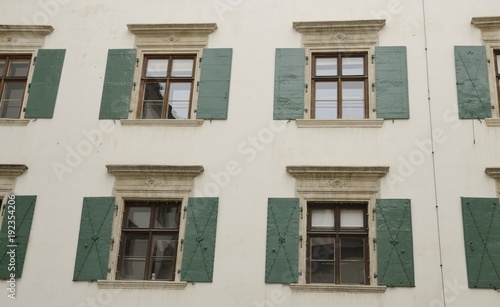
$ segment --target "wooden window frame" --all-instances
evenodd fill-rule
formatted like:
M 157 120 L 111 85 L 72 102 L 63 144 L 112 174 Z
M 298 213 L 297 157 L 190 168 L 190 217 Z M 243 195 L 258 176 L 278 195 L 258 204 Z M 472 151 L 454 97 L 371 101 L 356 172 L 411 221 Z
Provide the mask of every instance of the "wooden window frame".
M 311 265 L 310 244 L 310 239 L 316 237 L 335 236 L 335 241 L 334 280 L 335 280 L 334 284 L 340 284 L 340 273 L 341 271 L 340 266 L 341 262 L 340 253 L 341 249 L 339 243 L 342 238 L 362 238 L 364 241 L 364 254 L 365 260 L 364 273 L 364 285 L 369 285 L 370 283 L 369 277 L 370 273 L 369 244 L 369 238 L 368 217 L 367 210 L 368 204 L 364 203 L 329 202 L 328 202 L 307 202 L 307 228 L 306 251 L 306 283 L 311 284 L 311 273 L 310 269 Z M 333 208 L 335 211 L 335 216 L 334 229 L 313 229 L 311 225 L 311 210 L 318 208 Z M 363 209 L 363 220 L 364 226 L 362 229 L 358 228 L 348 228 L 342 229 L 340 226 L 340 209 Z M 346 284 L 350 286 L 354 284 Z
M 141 82 L 139 94 L 137 113 L 137 119 L 143 119 L 142 116 L 144 104 L 144 94 L 146 83 L 152 82 L 165 83 L 165 92 L 163 100 L 161 119 L 174 119 L 172 118 L 168 118 L 169 96 L 171 83 L 182 82 L 191 82 L 191 88 L 189 97 L 188 118 L 186 119 L 190 119 L 193 106 L 194 81 L 196 73 L 196 65 L 198 57 L 198 54 L 194 53 L 192 54 L 145 54 L 143 58 L 143 63 L 141 73 Z M 167 70 L 167 77 L 146 77 L 148 59 L 168 59 L 169 62 Z M 192 73 L 191 77 L 171 77 L 172 61 L 177 59 L 192 59 L 193 61 Z
M 311 119 L 316 119 L 316 105 L 316 82 L 337 82 L 337 119 L 343 119 L 342 114 L 342 83 L 352 81 L 364 81 L 364 119 L 369 118 L 369 96 L 368 89 L 369 91 L 368 82 L 369 77 L 368 66 L 368 52 L 337 52 L 325 53 L 319 52 L 321 53 L 312 53 L 311 78 Z M 363 57 L 364 73 L 363 75 L 349 76 L 342 76 L 342 59 L 347 57 Z M 337 58 L 337 76 L 316 76 L 316 58 Z
M 500 110 L 500 72 L 499 68 L 500 62 L 500 49 L 497 49 L 493 51 L 494 53 L 494 57 L 495 73 L 495 77 L 497 93 L 499 108 Z
M 176 235 L 177 245 L 174 250 L 175 252 L 172 258 L 173 268 L 172 276 L 168 279 L 156 279 L 154 280 L 174 281 L 176 274 L 177 254 L 180 235 L 181 219 L 182 200 L 141 201 L 125 201 L 122 224 L 121 237 L 116 275 L 116 280 L 122 280 L 121 276 L 125 257 L 124 257 L 126 241 L 126 236 L 132 234 L 148 234 L 148 248 L 146 256 L 146 261 L 144 274 L 142 280 L 152 280 L 152 265 L 153 257 L 151 254 L 152 246 L 152 239 L 153 235 Z M 177 213 L 177 228 L 155 228 L 154 224 L 157 207 L 173 207 L 175 206 L 178 208 Z M 127 224 L 129 216 L 129 207 L 146 207 L 151 208 L 150 221 L 149 228 L 127 228 Z
M 3 98 L 5 86 L 7 83 L 14 82 L 24 82 L 23 94 L 21 100 L 20 106 L 18 112 L 16 119 L 21 118 L 22 109 L 23 110 L 27 84 L 28 84 L 28 77 L 30 74 L 30 67 L 32 63 L 32 54 L 0 54 L 0 60 L 5 60 L 3 73 L 1 71 L 0 78 L 0 118 L 8 118 L 6 117 L 2 117 L 1 115 L 3 111 L 3 104 L 1 104 Z M 29 60 L 28 69 L 26 76 L 14 77 L 8 77 L 7 74 L 9 69 L 8 69 L 10 65 L 10 61 L 15 59 L 24 59 Z

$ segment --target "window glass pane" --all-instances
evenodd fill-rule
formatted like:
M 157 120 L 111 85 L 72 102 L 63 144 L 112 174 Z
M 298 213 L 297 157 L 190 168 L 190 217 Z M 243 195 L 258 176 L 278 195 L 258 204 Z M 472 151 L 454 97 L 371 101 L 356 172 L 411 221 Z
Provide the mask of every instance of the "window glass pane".
M 8 73 L 8 76 L 17 76 L 15 77 L 27 76 L 30 61 L 26 59 L 15 59 L 10 61 L 10 65 Z
M 310 254 L 311 260 L 335 260 L 335 237 L 312 237 L 310 243 L 311 249 Z
M 158 207 L 156 211 L 156 215 L 155 226 L 153 227 L 160 228 L 178 228 L 178 212 L 179 208 L 170 206 L 168 207 Z
M 363 239 L 341 239 L 341 259 L 342 261 L 349 260 L 349 261 L 354 260 L 364 260 L 364 244 Z
M 316 58 L 316 70 L 315 75 L 318 76 L 336 76 L 337 74 L 337 58 Z
M 125 247 L 124 256 L 127 257 L 145 257 L 147 256 L 148 244 L 148 236 L 142 235 L 127 235 L 125 239 Z
M 135 280 L 143 280 L 144 278 L 145 267 L 146 261 L 145 259 L 125 259 L 123 265 L 121 276 L 121 279 L 128 280 L 126 279 Z
M 342 59 L 342 75 L 347 76 L 360 75 L 364 75 L 364 57 L 345 57 L 343 58 Z
M 157 259 L 152 262 L 152 274 L 151 279 L 162 280 L 173 280 L 174 278 L 174 262 L 173 260 L 165 259 Z
M 191 83 L 179 83 L 175 82 L 170 84 L 169 103 L 168 118 L 175 119 L 188 119 L 189 108 L 191 91 Z
M 3 94 L 0 102 L 1 110 L 1 118 L 19 118 L 20 110 L 23 96 L 24 92 L 25 82 L 10 82 L 5 84 Z
M 496 55 L 497 70 L 497 74 L 500 74 L 500 54 Z
M 193 63 L 194 59 L 177 59 L 173 60 L 172 72 L 171 73 L 172 77 L 192 77 Z
M 163 101 L 164 97 L 166 83 L 146 83 L 144 91 L 144 98 L 143 105 L 142 118 L 151 119 L 157 119 L 161 118 L 162 114 Z
M 150 224 L 150 213 L 151 209 L 147 207 L 130 207 L 129 209 L 129 213 L 128 217 L 129 219 L 127 223 L 127 228 L 149 228 Z
M 340 267 L 341 274 L 340 275 L 340 284 L 365 284 L 365 263 L 360 261 L 355 262 L 341 262 Z
M 364 221 L 363 210 L 349 209 L 342 209 L 341 212 L 341 227 L 350 227 L 363 228 L 364 226 Z
M 344 284 L 365 284 L 365 277 L 364 244 L 363 239 L 341 239 L 341 274 L 340 282 Z
M 311 211 L 311 225 L 313 228 L 316 227 L 326 227 L 333 228 L 335 219 L 334 216 L 334 210 L 332 209 L 314 209 L 312 210 Z
M 342 119 L 360 119 L 365 118 L 364 101 L 364 81 L 351 81 L 347 82 L 342 82 Z
M 320 261 L 311 261 L 310 265 L 310 269 L 311 283 L 335 283 L 334 272 L 334 262 Z
M 167 76 L 168 64 L 169 63 L 168 59 L 149 59 L 147 63 L 146 73 L 146 77 L 165 77 Z
M 4 59 L 0 59 L 0 75 L 3 76 L 4 74 L 5 61 Z
M 168 235 L 155 235 L 157 236 L 153 236 L 152 249 L 152 255 L 153 257 L 162 256 L 174 256 L 176 255 L 177 243 L 177 238 L 176 236 Z
M 315 82 L 315 119 L 337 119 L 337 82 Z

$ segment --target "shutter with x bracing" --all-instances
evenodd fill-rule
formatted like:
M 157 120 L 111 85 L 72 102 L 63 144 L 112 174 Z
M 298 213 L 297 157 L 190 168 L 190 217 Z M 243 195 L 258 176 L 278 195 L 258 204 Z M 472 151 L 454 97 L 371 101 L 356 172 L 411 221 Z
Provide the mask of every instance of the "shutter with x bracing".
M 305 75 L 305 48 L 277 48 L 275 56 L 275 71 L 274 94 L 274 104 L 273 119 L 278 120 L 303 119 L 304 115 Z
M 36 196 L 24 196 L 16 195 L 14 196 L 7 196 L 7 200 L 4 206 L 2 226 L 0 233 L 0 278 L 10 278 L 10 274 L 14 273 L 16 279 L 22 276 L 23 267 L 26 255 L 36 201 Z M 15 221 L 15 227 L 13 236 L 9 236 L 9 230 L 13 230 L 9 227 L 9 221 Z M 8 266 L 14 258 L 14 266 Z
M 377 275 L 378 285 L 383 285 L 395 287 L 415 287 L 414 276 L 413 247 L 412 240 L 411 205 L 410 199 L 377 199 L 376 206 L 377 238 L 376 237 L 377 251 Z
M 83 202 L 77 251 L 74 272 L 73 281 L 90 281 L 102 279 L 106 279 L 108 268 L 108 264 L 109 252 L 112 241 L 111 235 L 113 216 L 115 209 L 115 197 L 85 197 Z
M 500 289 L 500 210 L 499 199 L 495 198 L 461 198 L 464 230 L 464 235 L 466 258 L 468 281 L 469 288 L 487 288 Z
M 459 115 L 459 119 L 476 119 L 491 118 L 490 89 L 489 91 L 488 68 L 485 46 L 455 46 L 455 55 L 456 77 L 457 92 Z
M 132 88 L 134 83 L 133 80 L 134 72 L 136 64 L 136 49 L 110 49 L 108 53 L 105 76 L 100 108 L 99 119 L 124 119 L 128 118 Z
M 30 86 L 29 87 L 29 94 L 24 117 L 27 118 L 52 118 L 54 111 L 65 55 L 65 49 L 40 49 L 38 52 L 35 63 L 35 68 Z
M 188 204 L 186 214 L 187 218 L 186 222 L 185 235 L 183 242 L 183 252 L 181 274 L 181 281 L 198 282 L 212 282 L 213 278 L 213 272 L 215 249 L 217 221 L 218 207 L 218 198 L 208 197 L 193 197 L 188 199 Z
M 266 255 L 265 283 L 298 283 L 298 263 L 299 223 L 300 210 L 298 198 L 268 198 L 267 226 Z

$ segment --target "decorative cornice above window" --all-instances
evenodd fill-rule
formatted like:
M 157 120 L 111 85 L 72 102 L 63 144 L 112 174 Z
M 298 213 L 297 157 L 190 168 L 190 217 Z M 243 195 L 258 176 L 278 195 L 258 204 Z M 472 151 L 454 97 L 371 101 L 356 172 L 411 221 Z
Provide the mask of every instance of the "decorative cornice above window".
M 485 173 L 489 175 L 491 177 L 496 180 L 497 196 L 499 196 L 500 194 L 500 167 L 489 167 L 485 169 Z
M 302 40 L 304 47 L 333 47 L 337 46 L 342 47 L 359 47 L 357 46 L 369 47 L 378 44 L 378 32 L 385 24 L 385 20 L 380 20 L 360 20 L 338 21 L 310 22 L 294 22 L 292 27 L 302 34 Z
M 30 48 L 37 49 L 42 47 L 44 43 L 45 36 L 53 32 L 53 27 L 46 25 L 0 25 L 0 49 L 9 49 Z
M 136 46 L 139 48 L 203 48 L 208 44 L 208 35 L 215 31 L 217 27 L 216 23 L 201 23 L 197 24 L 127 24 L 128 28 L 136 37 Z
M 17 164 L 0 164 L 0 195 L 5 195 L 11 193 L 14 189 L 15 183 L 17 178 L 25 172 L 29 168 L 25 165 Z
M 482 38 L 485 43 L 488 44 L 500 45 L 500 17 L 475 17 L 471 19 L 471 24 L 481 30 Z

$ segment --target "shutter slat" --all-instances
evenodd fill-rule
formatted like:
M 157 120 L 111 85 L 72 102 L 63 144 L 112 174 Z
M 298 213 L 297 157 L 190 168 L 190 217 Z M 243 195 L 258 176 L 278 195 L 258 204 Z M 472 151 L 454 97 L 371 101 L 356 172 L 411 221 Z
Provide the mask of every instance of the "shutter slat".
M 232 49 L 228 48 L 214 49 L 205 48 L 203 52 L 199 86 L 198 103 L 196 117 L 199 119 L 227 119 L 230 84 L 232 57 Z
M 375 76 L 376 106 L 377 118 L 392 119 L 409 119 L 409 107 L 408 84 L 406 47 L 375 47 Z
M 36 196 L 19 196 L 15 195 L 15 232 L 17 237 L 13 238 L 14 242 L 9 241 L 8 232 L 8 219 L 10 215 L 8 206 L 6 208 L 0 233 L 0 278 L 10 278 L 10 273 L 15 273 L 16 278 L 20 278 L 22 274 L 31 228 L 36 201 Z M 6 253 L 14 248 L 15 250 L 15 270 L 9 269 L 10 255 Z M 15 247 L 9 247 L 9 245 L 18 245 Z
M 133 83 L 134 72 L 136 63 L 136 49 L 110 49 L 108 53 L 105 76 L 99 116 L 99 119 L 124 119 L 128 118 L 130 101 Z
M 489 88 L 488 71 L 485 46 L 455 46 L 455 55 L 456 77 L 459 113 L 459 118 L 466 119 L 491 118 L 491 113 L 490 95 Z
M 78 244 L 74 272 L 73 281 L 90 281 L 102 279 L 106 279 L 108 268 L 108 262 L 111 239 L 111 233 L 115 201 L 115 197 L 85 197 L 83 203 Z
M 188 199 L 187 217 L 185 235 L 183 247 L 183 253 L 181 275 L 181 280 L 192 282 L 212 282 L 213 278 L 213 272 L 215 249 L 217 221 L 218 207 L 218 198 L 212 198 L 208 197 L 198 198 L 193 197 Z
M 300 211 L 298 198 L 268 198 L 267 226 L 266 255 L 265 283 L 298 283 L 298 265 L 299 219 Z
M 277 48 L 275 56 L 275 72 L 274 95 L 274 107 L 273 118 L 277 120 L 302 119 L 304 115 L 305 76 L 305 48 Z
M 377 273 L 378 285 L 382 285 L 398 287 L 415 287 L 414 276 L 413 247 L 412 240 L 411 205 L 410 199 L 377 199 L 376 210 L 377 232 Z
M 52 118 L 54 111 L 65 55 L 66 50 L 62 49 L 40 49 L 38 52 L 35 64 L 35 68 L 30 87 L 29 95 L 26 107 L 25 118 Z
M 468 281 L 469 288 L 500 288 L 500 207 L 498 198 L 462 198 L 462 213 L 464 229 L 464 241 L 466 257 Z

